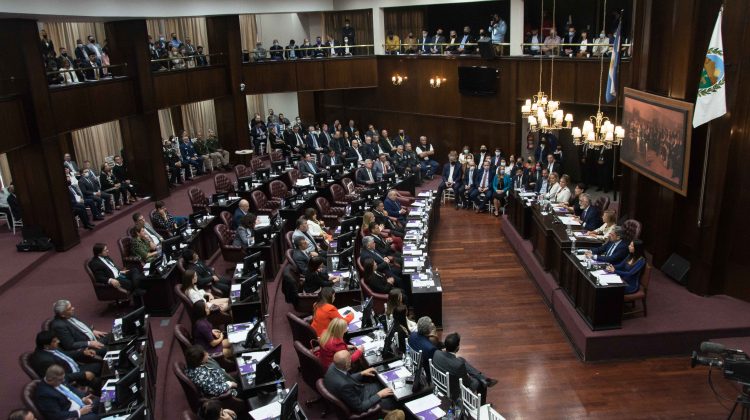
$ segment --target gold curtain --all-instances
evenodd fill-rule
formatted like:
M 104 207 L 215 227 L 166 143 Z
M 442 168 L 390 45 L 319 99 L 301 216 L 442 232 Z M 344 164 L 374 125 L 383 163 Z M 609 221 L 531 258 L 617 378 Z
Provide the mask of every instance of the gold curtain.
M 421 37 L 421 32 L 424 27 L 424 8 L 409 8 L 400 7 L 396 8 L 384 9 L 384 16 L 385 34 L 392 30 L 403 42 L 410 32 L 417 38 Z
M 7 187 L 12 181 L 11 173 L 10 172 L 9 165 L 7 157 L 7 154 L 0 154 L 0 177 L 2 181 L 2 187 Z
M 190 38 L 194 46 L 203 46 L 205 55 L 209 53 L 208 41 L 205 17 L 185 17 L 181 18 L 155 19 L 147 19 L 146 22 L 148 32 L 152 37 L 155 42 L 161 34 L 164 36 L 166 41 L 169 42 L 171 33 L 175 33 L 180 41 L 184 42 L 185 38 Z
M 219 135 L 217 128 L 216 121 L 214 104 L 214 100 L 209 100 L 182 105 L 181 106 L 184 127 L 188 132 L 191 137 L 195 137 L 197 132 L 201 132 L 205 136 L 208 129 L 213 129 Z
M 344 21 L 348 19 L 351 25 L 355 30 L 355 41 L 356 45 L 368 44 L 373 44 L 372 12 L 370 8 L 365 10 L 359 10 L 336 12 L 325 12 L 325 23 L 324 28 L 326 32 L 340 42 L 343 42 L 342 29 L 344 26 Z M 356 51 L 357 54 L 364 55 L 364 52 Z M 368 54 L 372 53 L 371 48 Z
M 87 38 L 89 34 L 94 35 L 97 42 L 103 47 L 105 44 L 105 28 L 103 22 L 41 22 L 41 28 L 46 30 L 49 38 L 53 43 L 56 49 L 55 53 L 59 56 L 59 47 L 65 47 L 68 51 L 69 55 L 74 56 L 76 45 L 76 40 L 81 39 L 85 45 L 88 43 Z
M 254 49 L 257 37 L 257 29 L 256 16 L 253 14 L 246 14 L 244 15 L 239 15 L 240 21 L 241 42 L 241 46 L 242 50 L 247 50 L 249 51 Z
M 261 116 L 265 118 L 265 114 L 266 110 L 265 105 L 265 95 L 261 94 L 256 95 L 246 95 L 246 106 L 247 110 L 248 120 L 249 121 L 253 119 L 256 112 L 261 114 Z M 288 118 L 290 117 L 286 116 Z
M 110 156 L 119 155 L 122 148 L 122 138 L 120 128 L 119 121 L 112 121 L 110 122 L 73 131 L 72 136 L 73 144 L 78 165 L 82 165 L 83 161 L 88 160 L 91 162 L 93 168 L 98 172 L 101 164 L 104 162 L 106 157 Z
M 175 131 L 171 114 L 169 107 L 158 111 L 158 115 L 160 126 L 160 131 L 162 140 L 168 139 L 171 135 L 175 134 Z

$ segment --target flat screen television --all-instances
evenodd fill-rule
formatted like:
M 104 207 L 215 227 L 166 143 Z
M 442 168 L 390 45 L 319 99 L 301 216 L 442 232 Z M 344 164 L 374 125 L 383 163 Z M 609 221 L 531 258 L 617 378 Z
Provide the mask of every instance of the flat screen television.
M 499 70 L 495 68 L 480 66 L 458 66 L 459 88 L 459 92 L 464 95 L 481 96 L 485 96 L 496 95 L 498 88 Z

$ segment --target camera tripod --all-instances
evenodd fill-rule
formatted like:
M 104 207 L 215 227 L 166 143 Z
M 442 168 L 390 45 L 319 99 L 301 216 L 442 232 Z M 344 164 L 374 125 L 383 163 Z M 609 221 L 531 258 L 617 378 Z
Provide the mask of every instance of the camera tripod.
M 731 420 L 733 416 L 739 405 L 741 406 L 740 411 L 740 420 L 750 420 L 750 385 L 743 385 L 741 393 L 737 397 L 733 406 L 726 420 Z

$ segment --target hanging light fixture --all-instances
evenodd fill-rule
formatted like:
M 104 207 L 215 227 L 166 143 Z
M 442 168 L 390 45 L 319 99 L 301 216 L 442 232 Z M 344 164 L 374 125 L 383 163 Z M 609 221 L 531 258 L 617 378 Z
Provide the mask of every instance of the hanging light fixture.
M 551 99 L 552 94 L 554 71 L 554 54 L 551 59 L 550 94 L 548 97 L 542 90 L 542 72 L 543 58 L 544 54 L 540 53 L 539 72 L 539 92 L 530 99 L 526 99 L 524 105 L 522 105 L 521 110 L 523 117 L 527 119 L 531 133 L 539 131 L 545 133 L 559 130 L 564 128 L 569 129 L 572 127 L 573 115 L 569 113 L 566 114 L 560 107 L 560 102 Z M 543 0 L 542 0 L 540 22 L 540 38 L 541 38 L 543 23 Z M 556 3 L 553 3 L 553 21 L 554 23 L 555 7 Z
M 601 110 L 602 87 L 603 81 L 603 70 L 604 54 L 600 54 L 600 73 L 598 103 L 596 115 L 591 116 L 583 123 L 582 127 L 573 127 L 572 130 L 573 141 L 574 145 L 579 146 L 585 144 L 591 148 L 598 149 L 602 147 L 609 149 L 616 145 L 621 145 L 625 135 L 625 131 L 623 127 L 613 124 L 604 114 Z M 606 28 L 606 0 L 605 0 L 604 7 L 603 32 Z
M 393 78 L 391 78 L 393 85 L 398 86 L 399 86 L 404 82 L 408 80 L 408 77 L 404 76 L 399 75 L 401 74 L 397 74 L 391 77 Z
M 439 76 L 435 76 L 435 77 L 429 79 L 429 84 L 431 88 L 440 88 L 446 81 L 446 79 Z

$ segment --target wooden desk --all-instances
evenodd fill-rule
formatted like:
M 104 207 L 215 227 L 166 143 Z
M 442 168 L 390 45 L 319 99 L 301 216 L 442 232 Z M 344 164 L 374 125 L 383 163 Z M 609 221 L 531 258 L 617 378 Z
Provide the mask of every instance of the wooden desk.
M 621 329 L 622 323 L 623 299 L 625 287 L 625 283 L 618 285 L 598 285 L 595 279 L 571 252 L 564 252 L 562 259 L 562 266 L 560 286 L 582 318 L 592 330 Z
M 530 237 L 533 247 L 533 253 L 545 271 L 549 271 L 553 253 L 554 253 L 554 242 L 552 233 L 554 217 L 552 214 L 543 215 L 539 210 L 537 205 L 534 205 L 532 211 L 532 219 Z
M 531 226 L 532 214 L 531 206 L 527 206 L 522 198 L 518 196 L 516 192 L 511 189 L 507 195 L 508 204 L 506 208 L 508 213 L 508 218 L 512 225 L 523 239 L 529 239 L 531 234 Z
M 176 264 L 174 264 L 162 274 L 152 273 L 143 280 L 142 284 L 146 290 L 143 300 L 147 315 L 169 317 L 173 315 L 178 303 L 174 293 L 173 287 L 179 280 L 179 273 L 176 268 Z

